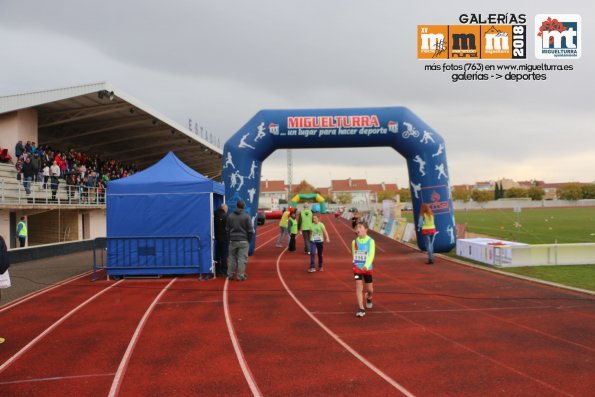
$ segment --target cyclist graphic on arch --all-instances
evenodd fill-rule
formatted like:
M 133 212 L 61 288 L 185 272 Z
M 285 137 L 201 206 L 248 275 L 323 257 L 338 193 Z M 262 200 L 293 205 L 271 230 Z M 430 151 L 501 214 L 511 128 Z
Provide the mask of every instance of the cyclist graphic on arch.
M 402 136 L 406 139 L 410 137 L 416 138 L 419 137 L 420 133 L 412 124 L 407 122 L 402 122 L 406 129 L 403 131 Z

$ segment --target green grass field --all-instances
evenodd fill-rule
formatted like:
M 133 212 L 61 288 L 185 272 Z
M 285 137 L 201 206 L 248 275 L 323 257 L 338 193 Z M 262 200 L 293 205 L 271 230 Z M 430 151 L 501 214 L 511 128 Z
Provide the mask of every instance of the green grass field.
M 523 209 L 520 213 L 516 213 L 512 210 L 478 210 L 465 212 L 461 211 L 454 212 L 456 223 L 466 223 L 468 233 L 474 233 L 502 239 L 530 244 L 571 243 L 595 243 L 595 208 L 561 208 Z M 505 271 L 576 287 L 595 291 L 595 263 L 594 265 L 521 267 L 501 269 Z M 411 211 L 402 213 L 409 221 L 413 220 Z M 464 260 L 468 259 L 455 256 L 454 250 L 447 255 Z
M 520 213 L 516 213 L 511 210 L 491 210 L 460 212 L 455 212 L 455 219 L 457 223 L 467 223 L 468 232 L 473 233 L 483 234 L 503 239 L 530 244 L 573 243 L 580 243 L 595 242 L 595 208 L 552 208 L 550 209 L 523 209 Z

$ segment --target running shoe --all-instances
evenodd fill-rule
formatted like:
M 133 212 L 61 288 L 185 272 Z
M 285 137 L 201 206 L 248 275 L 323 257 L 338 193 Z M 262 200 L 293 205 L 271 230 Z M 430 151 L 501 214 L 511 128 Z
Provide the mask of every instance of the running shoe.
M 366 301 L 366 308 L 368 309 L 372 309 L 373 307 L 373 303 L 372 299 L 369 299 L 369 297 Z
M 323 272 L 323 267 L 319 267 L 319 271 L 322 272 Z
M 356 317 L 364 317 L 366 313 L 364 309 L 359 309 L 356 314 Z
M 316 269 L 312 267 L 313 268 L 309 268 L 308 272 L 311 273 L 316 272 Z

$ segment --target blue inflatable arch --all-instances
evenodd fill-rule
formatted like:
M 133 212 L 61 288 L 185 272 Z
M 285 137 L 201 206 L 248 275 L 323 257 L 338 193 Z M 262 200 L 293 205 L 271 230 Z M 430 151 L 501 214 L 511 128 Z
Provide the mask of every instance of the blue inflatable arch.
M 448 252 L 455 246 L 455 226 L 444 140 L 440 135 L 405 107 L 387 107 L 379 108 L 315 109 L 285 110 L 261 110 L 225 143 L 222 174 L 228 206 L 233 210 L 238 199 L 245 201 L 247 210 L 256 226 L 255 220 L 258 206 L 262 162 L 277 149 L 311 148 L 378 147 L 392 147 L 407 160 L 410 187 L 415 218 L 417 219 L 422 203 L 429 203 L 434 212 L 437 231 L 434 246 L 436 252 Z M 425 251 L 425 244 L 421 235 L 417 232 L 418 246 Z M 249 248 L 251 254 L 254 249 L 256 232 Z

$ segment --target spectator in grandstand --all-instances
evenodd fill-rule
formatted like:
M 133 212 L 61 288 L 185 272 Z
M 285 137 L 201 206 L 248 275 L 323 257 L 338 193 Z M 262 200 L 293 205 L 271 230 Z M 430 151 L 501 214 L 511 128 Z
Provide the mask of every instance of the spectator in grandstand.
M 104 202 L 105 198 L 105 194 L 107 183 L 107 181 L 102 178 L 103 179 L 99 179 L 97 183 L 97 195 L 99 199 L 100 202 Z
M 80 163 L 79 167 L 78 168 L 80 176 L 80 178 L 85 178 L 87 175 L 87 169 L 84 163 Z
M 19 140 L 16 145 L 15 148 L 15 157 L 18 158 L 24 153 L 24 149 L 23 145 L 22 140 Z
M 0 162 L 5 163 L 9 163 L 12 158 L 8 153 L 8 149 L 4 148 L 3 148 L 1 149 L 0 150 Z
M 31 183 L 36 174 L 36 171 L 31 161 L 31 157 L 26 156 L 22 167 L 23 181 L 23 185 L 28 196 L 31 192 L 30 187 L 31 187 Z
M 248 257 L 249 245 L 252 238 L 254 229 L 249 215 L 244 210 L 245 205 L 242 200 L 238 200 L 236 206 L 236 210 L 228 216 L 226 223 L 226 229 L 230 242 L 229 247 L 228 268 L 227 275 L 229 280 L 233 279 L 236 272 L 238 281 L 244 281 L 248 279 L 245 270 Z
M 30 150 L 31 155 L 34 155 L 37 151 L 38 148 L 35 142 L 33 142 L 35 141 L 31 142 L 31 152 Z
M 97 180 L 95 171 L 91 168 L 89 174 L 86 179 L 87 195 L 90 201 L 94 202 L 96 201 L 95 194 L 95 189 Z
M 56 200 L 56 195 L 58 188 L 59 184 L 60 168 L 57 163 L 57 160 L 54 160 L 53 164 L 50 168 L 50 178 L 52 194 L 52 200 Z
M 222 204 L 214 213 L 215 249 L 216 275 L 221 276 L 226 276 L 228 267 L 227 264 L 229 245 L 229 241 L 226 230 L 228 206 L 226 204 Z
M 37 151 L 36 150 L 31 158 L 31 163 L 33 166 L 35 173 L 33 180 L 36 181 L 38 180 L 38 174 L 41 169 L 41 160 Z
M 58 164 L 60 169 L 60 176 L 63 178 L 65 178 L 67 172 L 69 167 L 68 166 L 68 162 L 65 155 L 61 153 L 60 158 L 60 163 Z
M 32 147 L 31 145 L 31 141 L 27 141 L 27 142 L 24 149 L 25 149 L 25 153 L 29 153 L 30 155 Z
M 24 247 L 26 243 L 26 240 L 28 235 L 27 226 L 25 221 L 25 217 L 21 216 L 20 221 L 17 225 L 16 233 L 19 241 L 20 247 Z
M 434 239 L 436 231 L 433 212 L 428 204 L 424 203 L 421 208 L 418 223 L 418 231 L 421 231 L 425 241 L 426 249 L 428 256 L 428 260 L 425 264 L 433 264 L 433 249 Z
M 66 174 L 66 182 L 67 186 L 68 194 L 70 198 L 73 198 L 75 193 L 76 188 L 79 184 L 79 173 L 76 171 L 71 171 Z
M 53 153 L 47 144 L 42 150 L 42 152 L 41 157 L 43 162 L 49 165 L 50 163 L 51 165 L 54 158 Z
M 50 175 L 50 169 L 49 162 L 44 162 L 44 166 L 42 172 L 43 178 L 42 176 L 43 185 L 43 189 L 46 189 L 47 187 L 47 183 L 49 179 Z
M 22 179 L 22 174 L 23 160 L 23 156 L 19 157 L 18 156 L 15 166 L 15 168 L 17 172 L 17 177 L 16 175 L 17 180 L 21 181 Z

